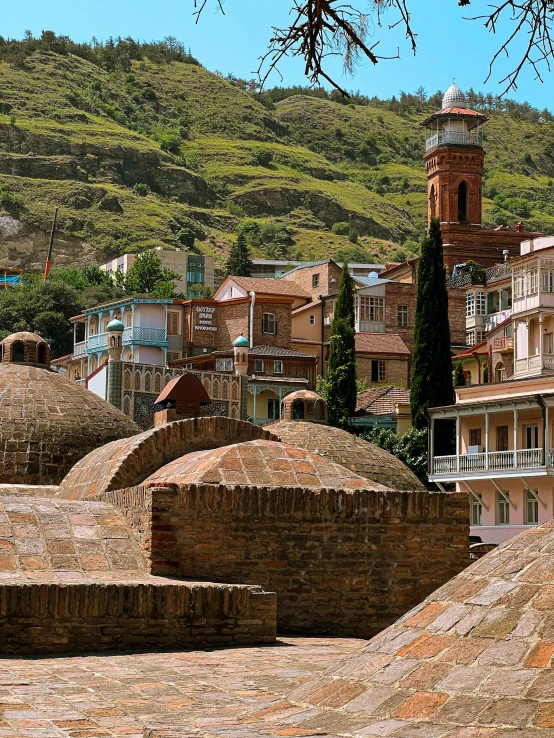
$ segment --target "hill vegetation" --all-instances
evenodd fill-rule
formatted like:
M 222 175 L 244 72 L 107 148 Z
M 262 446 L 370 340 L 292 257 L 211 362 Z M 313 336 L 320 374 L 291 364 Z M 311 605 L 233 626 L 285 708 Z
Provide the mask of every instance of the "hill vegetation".
M 440 106 L 440 92 L 430 96 L 423 90 L 382 101 L 355 94 L 348 100 L 322 89 L 278 88 L 259 93 L 255 83 L 208 72 L 175 38 L 144 44 L 129 38 L 80 45 L 46 30 L 40 39 L 0 40 L 0 207 L 4 214 L 36 230 L 48 230 L 53 207 L 59 204 L 59 233 L 92 246 L 96 261 L 156 245 L 181 248 L 180 232 L 194 233 L 194 249 L 215 256 L 221 268 L 232 243 L 242 228 L 256 256 L 315 259 L 329 257 L 376 261 L 404 259 L 417 249 L 426 221 L 426 195 L 421 118 Z M 470 104 L 491 116 L 484 135 L 487 154 L 484 186 L 486 226 L 511 225 L 522 219 L 534 230 L 554 233 L 554 121 L 550 112 L 469 91 Z M 0 246 L 0 258 L 7 264 L 14 258 Z

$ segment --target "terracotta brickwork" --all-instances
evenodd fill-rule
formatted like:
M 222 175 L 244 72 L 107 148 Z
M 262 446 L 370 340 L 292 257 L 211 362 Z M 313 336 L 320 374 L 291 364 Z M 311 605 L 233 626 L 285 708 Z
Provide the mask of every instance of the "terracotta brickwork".
M 458 188 L 461 183 L 465 183 L 467 188 L 467 199 L 466 218 L 464 222 L 474 225 L 480 225 L 482 221 L 482 172 L 484 161 L 484 150 L 480 147 L 446 145 L 437 147 L 428 152 L 425 158 L 425 163 L 428 181 L 429 217 L 433 215 L 433 199 L 434 201 L 434 214 L 439 217 L 442 223 L 459 223 L 458 200 Z
M 265 345 L 290 348 L 291 325 L 292 319 L 292 299 L 288 298 L 281 299 L 258 298 L 255 305 L 254 314 L 254 346 Z M 235 339 L 241 335 L 249 338 L 249 325 L 250 301 L 230 301 L 218 302 L 217 315 L 218 326 L 217 339 L 217 350 L 226 350 L 231 348 Z M 277 327 L 275 333 L 266 333 L 262 331 L 262 325 L 264 313 L 274 314 Z
M 309 294 L 315 299 L 321 295 L 326 295 L 337 291 L 340 282 L 341 274 L 341 269 L 335 263 L 331 262 L 325 262 L 308 267 L 298 268 L 286 273 L 281 277 L 281 281 L 289 281 L 294 282 Z
M 282 630 L 324 634 L 328 633 L 371 637 L 467 566 L 468 495 L 419 492 L 353 491 L 237 486 L 193 485 L 169 485 L 165 490 L 158 485 L 142 494 L 153 496 L 152 528 L 142 533 L 144 544 L 150 539 L 152 573 L 177 573 L 228 582 L 257 583 L 277 593 L 278 625 Z M 114 502 L 125 502 L 126 514 L 140 520 L 141 514 L 130 511 L 129 502 L 140 497 L 135 490 L 110 494 Z
M 64 376 L 48 369 L 14 363 L 0 363 L 0 483 L 39 484 L 58 484 L 73 465 L 91 451 L 113 440 L 134 435 L 140 429 L 131 419 L 93 393 L 79 386 Z
M 224 417 L 203 417 L 180 421 L 146 431 L 133 437 L 109 444 L 90 454 L 74 467 L 61 483 L 59 497 L 69 499 L 85 499 L 109 490 L 115 490 L 137 485 L 156 470 L 184 454 L 201 450 L 217 448 L 238 442 L 259 439 L 276 440 L 270 432 L 246 422 Z

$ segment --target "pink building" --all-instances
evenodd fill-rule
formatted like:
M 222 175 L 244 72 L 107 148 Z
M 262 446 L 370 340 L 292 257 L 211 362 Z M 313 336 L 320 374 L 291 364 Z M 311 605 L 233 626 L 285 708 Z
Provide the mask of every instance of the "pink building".
M 511 377 L 499 372 L 492 372 L 493 382 L 456 388 L 456 405 L 430 409 L 430 479 L 438 484 L 455 483 L 458 490 L 469 492 L 471 504 L 471 534 L 491 543 L 503 542 L 528 527 L 543 523 L 554 516 L 554 238 L 548 237 L 522 243 L 520 257 L 512 261 L 513 306 L 511 318 L 513 340 L 510 344 Z

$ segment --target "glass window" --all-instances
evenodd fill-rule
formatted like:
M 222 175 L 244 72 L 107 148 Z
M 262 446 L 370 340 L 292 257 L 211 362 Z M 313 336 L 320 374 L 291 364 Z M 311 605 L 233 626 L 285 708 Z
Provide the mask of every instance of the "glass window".
M 473 317 L 475 314 L 475 292 L 470 291 L 466 293 L 466 317 Z
M 310 314 L 310 325 L 315 325 L 316 321 L 316 317 L 315 314 Z
M 542 273 L 542 290 L 546 292 L 554 292 L 554 270 L 544 270 L 540 273 Z
M 520 298 L 524 296 L 524 275 L 523 271 L 519 271 L 514 273 L 513 280 L 513 295 L 515 299 Z
M 538 290 L 538 273 L 536 268 L 534 269 L 530 269 L 527 274 L 527 294 L 531 295 L 532 294 L 536 294 Z
M 484 340 L 485 336 L 486 335 L 484 330 L 479 330 L 478 328 L 475 332 L 475 341 L 476 343 L 480 343 Z
M 318 273 L 312 275 L 312 287 L 314 288 L 319 286 L 320 284 L 320 274 Z
M 386 379 L 386 361 L 372 360 L 371 363 L 371 382 L 384 382 Z
M 404 305 L 398 305 L 398 326 L 403 327 L 408 327 L 408 306 Z
M 469 446 L 481 446 L 481 429 L 480 428 L 476 429 L 470 429 L 469 434 Z
M 509 496 L 509 492 L 504 492 L 501 495 L 499 491 L 497 494 L 497 524 L 502 525 L 508 525 L 510 522 L 510 511 Z
M 548 354 L 554 354 L 554 333 L 546 333 L 544 336 L 544 352 Z
M 216 371 L 225 372 L 230 372 L 234 371 L 234 364 L 233 359 L 227 358 L 216 358 Z
M 274 373 L 277 374 L 282 374 L 283 372 L 283 362 L 280 360 L 275 360 L 274 363 Z
M 268 416 L 267 414 L 268 419 L 274 420 L 279 419 L 279 400 L 275 399 L 268 399 Z
M 538 425 L 528 425 L 523 427 L 523 447 L 526 449 L 535 449 L 539 447 L 538 440 Z
M 254 362 L 254 369 L 255 373 L 263 373 L 264 371 L 264 361 L 261 359 L 255 359 Z
M 262 332 L 266 334 L 270 334 L 274 335 L 277 331 L 277 324 L 275 319 L 275 315 L 271 313 L 264 313 L 263 318 L 262 328 Z
M 477 292 L 475 298 L 475 315 L 486 315 L 486 292 Z
M 354 302 L 358 321 L 380 322 L 384 322 L 384 316 L 385 302 L 384 298 L 361 296 L 356 296 Z
M 474 331 L 470 331 L 466 333 L 466 344 L 469 346 L 473 346 L 475 343 L 475 333 Z
M 496 450 L 500 452 L 508 450 L 508 425 L 502 426 L 496 426 Z
M 525 523 L 529 525 L 538 524 L 538 501 L 531 491 L 527 488 L 525 498 Z
M 471 525 L 476 526 L 482 525 L 482 494 L 478 494 L 479 501 L 476 500 L 475 497 L 472 497 L 471 508 Z
M 187 282 L 192 283 L 196 282 L 195 281 L 195 272 L 191 271 L 188 271 L 187 274 Z

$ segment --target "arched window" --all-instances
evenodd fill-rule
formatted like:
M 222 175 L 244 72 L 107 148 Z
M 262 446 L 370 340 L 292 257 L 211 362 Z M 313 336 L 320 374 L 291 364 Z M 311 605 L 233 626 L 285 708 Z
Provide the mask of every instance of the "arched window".
M 463 180 L 458 187 L 458 222 L 467 222 L 467 206 L 468 192 L 466 183 Z
M 41 343 L 38 347 L 37 362 L 41 364 L 46 364 L 46 345 Z
M 25 359 L 24 344 L 20 342 L 13 343 L 13 362 L 24 362 Z
M 431 219 L 436 217 L 436 193 L 435 189 L 434 184 L 430 187 L 429 204 L 429 210 Z
M 292 414 L 294 420 L 304 419 L 305 415 L 304 402 L 300 400 L 295 400 L 293 403 Z
M 506 374 L 504 364 L 501 362 L 499 362 L 496 367 L 496 381 L 499 382 L 505 381 L 506 377 Z

